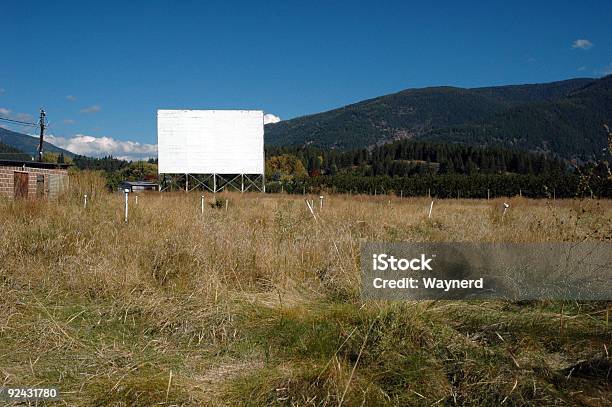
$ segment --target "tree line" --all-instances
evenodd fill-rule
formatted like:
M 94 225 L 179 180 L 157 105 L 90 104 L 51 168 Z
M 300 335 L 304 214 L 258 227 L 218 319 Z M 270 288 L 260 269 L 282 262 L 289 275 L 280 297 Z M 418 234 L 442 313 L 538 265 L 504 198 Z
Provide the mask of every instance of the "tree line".
M 554 156 L 512 149 L 491 147 L 479 147 L 457 144 L 422 142 L 403 140 L 373 148 L 347 151 L 321 149 L 310 147 L 274 147 L 266 149 L 266 176 L 269 181 L 267 187 L 269 192 L 306 193 L 317 193 L 324 191 L 339 193 L 378 194 L 389 194 L 401 196 L 430 196 L 442 198 L 479 198 L 520 195 L 533 198 L 608 197 L 612 197 L 612 180 L 608 175 L 608 164 L 604 161 L 574 165 Z
M 484 148 L 455 144 L 408 141 L 404 140 L 370 149 L 362 149 L 346 151 L 308 147 L 267 147 L 265 168 L 268 192 L 307 193 L 317 193 L 324 191 L 337 193 L 388 194 L 407 196 L 430 196 L 442 198 L 479 198 L 521 195 L 534 198 L 591 196 L 608 197 L 612 196 L 612 181 L 607 176 L 605 163 L 588 163 L 578 167 L 573 167 L 563 160 L 541 154 L 502 148 Z M 146 161 L 130 162 L 112 157 L 93 158 L 76 156 L 71 159 L 77 168 L 104 171 L 109 189 L 115 189 L 121 180 L 157 180 L 157 158 Z
M 463 174 L 467 175 L 480 174 L 532 174 L 545 175 L 563 174 L 569 168 L 562 159 L 541 154 L 511 149 L 490 147 L 477 147 L 457 144 L 422 142 L 403 140 L 369 149 L 362 149 L 346 151 L 336 150 L 325 150 L 312 147 L 267 147 L 266 152 L 267 158 L 286 155 L 297 157 L 302 163 L 310 176 L 348 174 L 367 177 L 385 176 L 400 177 L 419 175 Z

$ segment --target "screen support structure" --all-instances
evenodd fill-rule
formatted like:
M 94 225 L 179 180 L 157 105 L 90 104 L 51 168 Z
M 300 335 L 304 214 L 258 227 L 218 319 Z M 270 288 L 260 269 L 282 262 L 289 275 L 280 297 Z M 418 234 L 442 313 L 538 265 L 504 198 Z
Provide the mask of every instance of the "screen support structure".
M 189 192 L 197 190 L 206 190 L 212 193 L 222 192 L 228 190 L 234 190 L 242 193 L 247 192 L 261 192 L 265 193 L 265 174 L 215 174 L 159 174 L 159 191 L 181 191 Z

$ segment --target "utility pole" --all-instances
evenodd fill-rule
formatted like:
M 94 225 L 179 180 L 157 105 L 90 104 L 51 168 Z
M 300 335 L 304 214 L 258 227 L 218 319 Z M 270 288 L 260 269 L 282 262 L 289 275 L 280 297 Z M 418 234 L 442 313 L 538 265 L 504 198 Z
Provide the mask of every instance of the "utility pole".
M 43 153 L 43 142 L 44 138 L 45 122 L 45 117 L 46 115 L 44 109 L 40 108 L 40 117 L 39 121 L 40 129 L 39 143 L 38 152 L 38 161 L 42 163 Z

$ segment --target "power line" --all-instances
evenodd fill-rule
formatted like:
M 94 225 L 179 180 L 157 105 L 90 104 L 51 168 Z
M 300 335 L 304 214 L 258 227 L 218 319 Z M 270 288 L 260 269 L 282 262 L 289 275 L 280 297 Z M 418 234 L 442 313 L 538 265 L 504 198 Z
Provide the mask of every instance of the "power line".
M 22 125 L 29 126 L 37 127 L 38 125 L 37 123 L 33 123 L 16 120 L 5 118 L 0 117 L 0 120 L 13 123 Z
M 45 111 L 41 107 L 40 112 L 40 118 L 38 123 L 34 123 L 11 119 L 0 117 L 0 121 L 4 121 L 10 123 L 26 126 L 39 127 L 40 129 L 39 137 L 38 154 L 38 161 L 42 162 L 43 155 L 44 139 L 44 133 L 46 126 L 46 115 Z

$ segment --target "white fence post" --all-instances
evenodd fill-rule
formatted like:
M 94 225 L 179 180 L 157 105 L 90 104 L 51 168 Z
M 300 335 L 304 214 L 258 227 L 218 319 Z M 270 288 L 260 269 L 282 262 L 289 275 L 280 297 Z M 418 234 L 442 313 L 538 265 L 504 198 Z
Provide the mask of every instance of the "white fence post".
M 308 199 L 305 200 L 305 201 L 309 210 L 311 213 L 314 219 L 316 220 L 316 216 L 314 212 L 313 205 L 312 206 Z
M 84 208 L 87 208 L 87 197 L 88 197 L 86 193 L 84 196 Z
M 127 224 L 128 220 L 128 199 L 129 189 L 124 189 L 125 197 L 125 221 Z
M 502 221 L 503 223 L 503 220 L 507 211 L 509 207 L 509 204 L 504 202 L 503 204 Z

